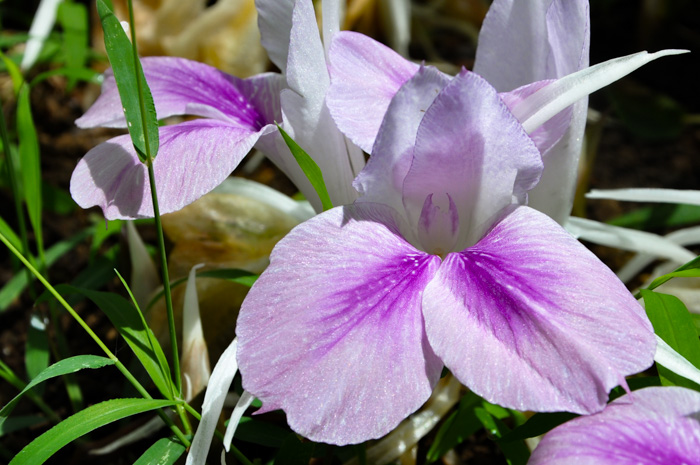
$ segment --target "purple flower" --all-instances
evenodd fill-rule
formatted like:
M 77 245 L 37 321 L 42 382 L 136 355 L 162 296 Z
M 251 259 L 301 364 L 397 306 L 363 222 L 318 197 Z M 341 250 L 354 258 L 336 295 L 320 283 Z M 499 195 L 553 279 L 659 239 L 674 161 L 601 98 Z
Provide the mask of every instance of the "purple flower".
M 245 389 L 263 401 L 263 411 L 283 408 L 292 429 L 313 440 L 339 444 L 354 443 L 383 436 L 426 401 L 446 365 L 462 383 L 491 402 L 523 410 L 593 413 L 604 408 L 609 390 L 652 363 L 655 346 L 653 331 L 640 306 L 609 269 L 546 215 L 521 204 L 528 191 L 535 186 L 543 170 L 540 151 L 494 88 L 481 77 L 465 70 L 451 79 L 431 68 L 422 67 L 394 95 L 378 132 L 369 163 L 354 182 L 361 196 L 353 205 L 334 208 L 298 226 L 274 248 L 270 265 L 251 290 L 242 307 L 237 326 L 239 364 Z
M 546 434 L 531 456 L 529 465 L 600 465 L 677 464 L 700 465 L 700 393 L 682 387 L 651 387 L 632 392 L 614 401 L 601 412 L 594 415 L 577 418 L 558 427 Z
M 163 57 L 143 58 L 142 63 L 160 120 L 175 115 L 192 115 L 204 118 L 160 128 L 160 149 L 154 167 L 161 214 L 178 210 L 211 190 L 223 181 L 253 147 L 259 148 L 288 175 L 317 210 L 321 210 L 320 202 L 313 188 L 286 147 L 273 123 L 278 121 L 312 157 L 322 170 L 333 202 L 339 204 L 350 203 L 357 197 L 350 183 L 365 163 L 362 152 L 341 134 L 330 116 L 324 100 L 330 84 L 324 47 L 317 28 L 313 7 L 310 1 L 278 0 L 258 0 L 262 40 L 272 59 L 284 74 L 267 73 L 242 80 L 203 64 L 181 58 Z M 127 219 L 152 216 L 153 211 L 146 167 L 136 157 L 129 135 L 114 138 L 94 148 L 78 163 L 71 180 L 71 195 L 82 208 L 99 205 L 108 219 Z M 126 127 L 121 104 L 113 76 L 108 72 L 100 99 L 76 123 L 81 127 Z M 338 2 L 327 2 L 324 11 L 327 44 L 338 27 Z

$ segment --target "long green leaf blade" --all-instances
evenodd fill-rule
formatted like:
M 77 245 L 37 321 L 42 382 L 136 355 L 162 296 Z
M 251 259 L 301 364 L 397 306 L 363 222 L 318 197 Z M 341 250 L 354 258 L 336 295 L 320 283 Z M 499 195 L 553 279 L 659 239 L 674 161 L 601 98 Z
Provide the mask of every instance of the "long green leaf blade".
M 675 350 L 694 365 L 700 368 L 700 342 L 691 316 L 684 303 L 674 296 L 660 293 L 645 289 L 641 291 L 647 314 L 654 328 L 655 333 L 665 341 Z M 698 389 L 698 385 L 659 365 L 658 369 L 662 384 L 683 386 L 693 389 Z
M 122 27 L 119 21 L 103 0 L 97 0 L 97 9 L 104 32 L 105 47 L 111 64 L 125 115 L 129 132 L 135 148 L 142 162 L 146 161 L 148 157 L 155 157 L 159 146 L 158 125 L 155 108 L 152 96 L 147 84 L 140 62 L 134 55 L 132 45 Z M 141 102 L 143 102 L 145 110 L 142 116 Z
M 133 465 L 172 465 L 186 450 L 185 446 L 173 438 L 164 438 L 154 443 Z
M 323 176 L 322 172 L 313 159 L 278 125 L 277 126 L 284 140 L 298 164 L 309 180 L 319 197 L 325 212 L 333 207 Z
M 20 451 L 10 463 L 10 465 L 41 465 L 56 452 L 74 440 L 100 427 L 124 418 L 141 413 L 174 405 L 175 401 L 134 398 L 136 399 L 114 399 L 90 406 L 68 418 L 37 438 Z
M 41 214 L 42 210 L 41 177 L 38 137 L 32 116 L 30 104 L 30 87 L 26 84 L 21 87 L 18 97 L 17 108 L 17 130 L 19 141 L 20 162 L 25 201 L 30 220 L 39 243 L 42 236 Z
M 115 362 L 109 358 L 92 355 L 81 355 L 62 360 L 48 367 L 28 383 L 21 392 L 0 410 L 0 429 L 2 429 L 2 425 L 23 395 L 37 385 L 47 380 L 55 377 L 77 372 L 83 369 L 95 369 L 114 364 Z
M 79 288 L 67 285 L 55 286 L 61 294 L 70 293 L 76 293 L 81 294 L 88 298 L 104 312 L 135 354 L 163 396 L 170 399 L 174 390 L 171 385 L 169 369 L 166 373 L 167 362 L 161 347 L 150 328 L 145 328 L 137 309 L 127 300 L 116 294 Z

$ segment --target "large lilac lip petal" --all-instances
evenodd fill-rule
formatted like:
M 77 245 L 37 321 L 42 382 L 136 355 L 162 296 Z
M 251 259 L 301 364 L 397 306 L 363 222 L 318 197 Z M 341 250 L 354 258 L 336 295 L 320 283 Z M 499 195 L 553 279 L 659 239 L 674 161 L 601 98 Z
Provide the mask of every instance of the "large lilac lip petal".
M 336 123 L 342 132 L 367 153 L 371 151 L 385 113 L 391 100 L 401 86 L 417 72 L 419 66 L 410 62 L 386 46 L 362 34 L 342 31 L 335 35 L 330 47 L 329 55 L 331 83 L 326 102 Z
M 411 167 L 403 182 L 403 199 L 411 224 L 416 224 L 426 197 L 431 194 L 441 197 L 448 193 L 456 204 L 459 213 L 460 239 L 457 244 L 459 250 L 476 242 L 490 225 L 494 214 L 511 204 L 514 195 L 521 196 L 536 184 L 542 169 L 541 156 L 534 144 L 492 86 L 477 74 L 464 70 L 445 86 L 424 114 L 417 131 Z
M 420 294 L 439 266 L 439 259 L 416 250 L 400 237 L 391 210 L 381 205 L 363 204 L 336 208 L 320 214 L 292 230 L 273 250 L 270 265 L 252 288 L 243 304 L 237 324 L 238 355 L 244 388 L 260 399 L 265 409 L 270 406 L 283 409 L 293 430 L 313 440 L 337 444 L 357 443 L 384 435 L 427 400 L 439 377 L 442 365 L 427 344 L 420 307 Z
M 145 76 L 153 97 L 158 118 L 162 119 L 170 116 L 187 114 L 227 119 L 242 126 L 259 129 L 265 124 L 273 121 L 265 121 L 260 113 L 241 89 L 244 81 L 222 72 L 208 65 L 177 57 L 146 57 L 141 60 Z M 123 111 L 117 88 L 112 73 L 106 73 L 101 96 L 76 123 L 80 127 L 125 127 Z M 268 74 L 261 79 L 273 80 L 277 79 Z
M 495 0 L 489 9 L 480 32 L 474 71 L 483 76 L 499 91 L 509 91 L 529 83 L 545 79 L 559 78 L 588 66 L 588 52 L 590 41 L 590 24 L 587 0 L 558 0 L 521 2 L 516 0 Z
M 635 465 L 640 463 L 669 464 L 675 463 L 700 464 L 700 425 L 697 416 L 700 411 L 700 394 L 688 389 L 677 387 L 651 387 L 632 392 L 614 401 L 603 411 L 594 415 L 577 418 L 558 427 L 546 434 L 533 453 L 528 463 L 532 465 L 578 465 L 589 464 L 612 465 Z
M 214 120 L 197 120 L 160 128 L 160 150 L 154 162 L 154 167 L 160 212 L 163 214 L 178 210 L 211 190 L 224 180 L 248 152 L 266 129 L 256 132 Z M 112 139 L 94 148 L 80 160 L 72 175 L 70 189 L 72 197 L 83 209 L 100 205 L 107 219 L 131 219 L 154 216 L 146 166 L 139 161 L 128 134 Z
M 383 121 L 372 150 L 372 155 L 364 169 L 360 172 L 353 184 L 361 196 L 358 200 L 386 204 L 400 212 L 404 212 L 403 197 L 404 180 L 411 166 L 417 131 L 426 111 L 440 92 L 451 79 L 433 67 L 421 67 L 417 73 L 403 85 L 391 102 Z
M 423 295 L 423 307 L 429 341 L 436 353 L 457 378 L 476 393 L 497 404 L 522 410 L 592 413 L 601 410 L 606 403 L 610 389 L 623 382 L 626 376 L 643 370 L 652 364 L 656 344 L 652 328 L 641 307 L 610 270 L 550 218 L 528 207 L 519 207 L 501 221 L 476 245 L 457 254 L 449 254 Z

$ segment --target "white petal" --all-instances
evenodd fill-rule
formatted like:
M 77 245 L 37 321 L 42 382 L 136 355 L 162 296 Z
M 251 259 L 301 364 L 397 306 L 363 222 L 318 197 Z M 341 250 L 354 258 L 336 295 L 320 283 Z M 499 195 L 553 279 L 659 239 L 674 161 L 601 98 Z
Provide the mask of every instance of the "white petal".
M 646 202 L 674 203 L 696 205 L 700 205 L 700 190 L 683 190 L 671 189 L 649 188 L 629 188 L 625 189 L 601 190 L 593 190 L 586 194 L 586 198 L 593 199 L 607 199 L 623 201 Z
M 688 379 L 696 383 L 700 384 L 700 370 L 672 348 L 662 339 L 657 334 L 657 347 L 654 359 L 656 363 L 661 365 L 675 373 Z
M 183 329 L 182 358 L 181 365 L 183 374 L 188 380 L 185 398 L 189 401 L 206 387 L 211 374 L 208 351 L 202 328 L 196 284 L 196 271 L 205 265 L 199 264 L 192 267 L 187 282 L 183 305 Z
M 231 414 L 224 438 L 224 447 L 226 451 L 229 451 L 233 437 L 243 414 L 245 411 L 252 403 L 255 398 L 249 391 L 244 391 Z
M 575 237 L 598 244 L 635 252 L 644 252 L 660 257 L 684 263 L 695 258 L 695 254 L 667 239 L 651 233 L 618 227 L 578 217 L 570 217 L 564 226 Z
M 642 52 L 610 60 L 587 68 L 560 79 L 530 96 L 518 107 L 519 113 L 515 115 L 528 133 L 533 131 L 561 111 L 578 100 L 621 78 L 653 60 L 664 56 L 688 53 L 688 50 L 665 50 L 654 53 Z
M 28 34 L 29 38 L 26 44 L 25 51 L 20 66 L 22 70 L 27 70 L 34 64 L 40 53 L 43 46 L 44 42 L 53 28 L 56 18 L 58 7 L 63 0 L 41 0 Z
M 221 356 L 214 369 L 207 388 L 202 406 L 202 417 L 192 442 L 190 450 L 185 465 L 199 465 L 205 463 L 217 423 L 222 410 L 224 401 L 232 381 L 238 369 L 238 364 L 236 359 L 237 347 L 237 339 L 234 339 Z

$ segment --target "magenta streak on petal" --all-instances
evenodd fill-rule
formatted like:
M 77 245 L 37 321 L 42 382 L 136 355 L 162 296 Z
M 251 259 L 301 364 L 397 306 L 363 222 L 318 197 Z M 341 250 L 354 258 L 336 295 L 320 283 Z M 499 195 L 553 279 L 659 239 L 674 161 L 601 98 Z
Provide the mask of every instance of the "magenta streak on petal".
M 418 237 L 424 250 L 430 253 L 444 257 L 447 252 L 451 251 L 455 245 L 458 238 L 459 228 L 459 216 L 456 205 L 449 194 L 445 194 L 442 199 L 442 206 L 433 202 L 433 195 L 432 193 L 426 197 L 421 213 L 418 224 Z M 446 199 L 448 206 L 444 205 Z

